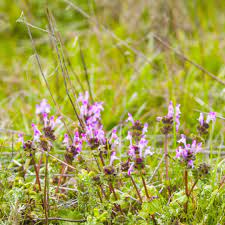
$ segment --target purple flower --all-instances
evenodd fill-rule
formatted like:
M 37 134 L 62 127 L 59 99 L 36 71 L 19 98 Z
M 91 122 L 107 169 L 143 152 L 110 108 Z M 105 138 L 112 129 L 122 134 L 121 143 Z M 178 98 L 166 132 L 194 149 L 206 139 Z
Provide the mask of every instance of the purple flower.
M 176 113 L 175 117 L 176 127 L 176 131 L 178 131 L 180 124 L 180 119 L 179 121 L 181 112 L 180 109 L 180 105 L 179 103 L 176 107 Z
M 143 128 L 142 132 L 143 136 L 148 130 L 148 123 L 145 123 Z
M 132 141 L 133 139 L 132 134 L 129 130 L 128 133 L 127 138 L 130 142 L 128 153 L 128 155 L 135 159 L 136 157 L 136 151 L 140 152 L 139 153 L 139 157 L 142 158 L 143 158 L 143 150 L 144 152 L 144 158 L 147 155 L 152 155 L 152 151 L 151 153 L 150 148 L 148 145 L 148 141 L 146 139 L 145 135 L 142 135 L 141 139 L 136 143 L 134 145 Z
M 126 122 L 130 121 L 134 126 L 134 120 L 132 116 L 132 114 L 128 113 L 128 120 L 127 118 Z
M 132 145 L 129 146 L 128 154 L 129 156 L 134 157 L 135 157 L 135 147 Z
M 48 104 L 46 99 L 43 99 L 38 106 L 38 103 L 36 106 L 36 114 L 50 113 L 50 105 Z
M 76 131 L 74 137 L 72 145 L 73 146 L 76 148 L 77 152 L 81 152 L 82 148 L 82 143 L 83 145 L 82 137 L 81 139 L 78 131 Z
M 96 135 L 94 135 L 101 144 L 105 144 L 106 140 L 105 135 L 105 133 L 102 126 L 101 128 L 100 128 L 96 130 L 95 130 L 94 134 Z
M 182 154 L 183 150 L 183 149 L 180 145 L 176 151 L 176 158 L 180 158 Z
M 215 122 L 216 120 L 216 112 L 209 112 L 207 116 L 207 118 L 205 122 L 204 119 L 204 114 L 202 113 L 200 113 L 200 116 L 198 120 L 199 120 L 201 126 L 205 125 L 204 124 L 204 123 L 209 124 L 210 120 L 211 121 Z
M 50 116 L 50 124 L 49 124 L 52 129 L 56 128 L 54 127 L 59 125 L 62 124 L 62 120 L 61 122 L 62 116 L 60 116 L 55 119 L 53 115 L 51 118 Z
M 151 149 L 150 145 L 149 147 L 147 147 L 144 154 L 144 158 L 148 155 L 152 156 L 154 154 L 151 150 Z
M 202 113 L 200 113 L 199 122 L 202 127 L 204 123 L 204 114 Z
M 168 108 L 168 112 L 167 117 L 169 118 L 173 118 L 174 114 L 174 110 L 172 101 L 170 101 Z
M 163 117 L 156 117 L 157 122 L 158 122 L 162 121 Z
M 126 139 L 130 141 L 130 145 L 132 145 L 132 136 L 130 131 L 128 131 L 128 135 L 127 135 Z
M 43 114 L 44 127 L 47 127 L 48 126 L 48 122 L 49 122 L 47 113 L 43 113 Z
M 19 132 L 17 142 L 24 144 L 24 136 L 21 132 L 20 134 Z
M 115 129 L 113 129 L 110 140 L 109 139 L 109 143 L 112 145 L 112 149 L 114 149 L 118 144 L 119 146 L 119 139 L 116 133 L 118 131 Z
M 34 133 L 33 141 L 36 142 L 40 142 L 40 139 L 41 133 L 35 124 L 32 124 L 32 126 Z
M 177 142 L 184 145 L 183 146 L 179 146 L 177 150 L 176 151 L 176 158 L 180 159 L 181 161 L 186 162 L 187 166 L 192 167 L 192 169 L 194 165 L 193 162 L 195 158 L 195 154 L 201 151 L 202 143 L 197 143 L 197 141 L 195 140 L 192 141 L 192 144 L 187 144 L 186 141 L 186 136 L 182 134 L 181 137 L 181 139 Z
M 88 115 L 88 104 L 89 96 L 88 91 L 87 93 L 86 91 L 84 96 L 82 93 L 79 94 L 78 101 L 82 103 L 82 104 L 80 108 L 81 117 L 82 115 L 83 117 Z
M 188 166 L 192 168 L 194 168 L 194 161 L 193 160 L 189 160 L 188 162 Z
M 85 134 L 86 135 L 81 138 L 86 141 L 90 144 L 89 141 L 95 139 L 96 139 L 96 143 L 103 144 L 105 144 L 106 140 L 105 133 L 103 129 L 103 127 L 101 123 L 101 113 L 103 110 L 103 103 L 99 102 L 96 102 L 92 104 L 89 103 L 89 96 L 88 92 L 85 92 L 85 95 L 81 94 L 79 96 L 78 100 L 81 104 L 80 109 L 80 113 L 83 118 L 83 120 L 85 124 Z
M 118 159 L 120 158 L 116 157 L 116 152 L 114 152 L 116 151 L 112 152 L 110 159 L 110 164 L 108 165 L 112 166 L 114 161 L 117 159 Z
M 208 117 L 207 115 L 206 123 L 209 123 L 211 121 L 215 122 L 216 120 L 216 112 L 209 112 Z
M 67 148 L 69 145 L 69 138 L 68 134 L 65 134 L 64 137 L 63 143 Z
M 142 137 L 140 141 L 139 142 L 139 146 L 138 144 L 139 150 L 139 154 L 142 159 L 142 154 L 143 150 L 147 147 L 148 141 L 144 138 L 146 137 Z
M 162 117 L 157 117 L 156 119 L 158 122 L 163 121 L 164 126 L 165 125 L 162 130 L 162 133 L 167 134 L 172 131 L 173 125 L 175 121 L 176 129 L 177 132 L 180 126 L 180 117 L 181 113 L 180 108 L 180 104 L 176 105 L 175 111 L 174 109 L 172 101 L 170 101 L 168 108 L 168 114 L 166 116 Z
M 183 134 L 181 134 L 181 139 L 176 142 L 181 143 L 183 143 L 185 147 L 186 145 L 186 136 Z
M 134 162 L 132 162 L 128 170 L 128 174 L 130 177 L 131 173 L 132 172 L 134 171 L 133 167 L 134 169 Z
M 44 125 L 45 129 L 47 127 L 49 127 L 53 130 L 55 127 L 56 126 L 61 124 L 62 123 L 61 120 L 62 117 L 60 115 L 59 117 L 55 119 L 55 117 L 53 116 L 50 117 L 50 119 L 48 119 L 48 115 L 47 113 L 43 113 L 43 117 Z

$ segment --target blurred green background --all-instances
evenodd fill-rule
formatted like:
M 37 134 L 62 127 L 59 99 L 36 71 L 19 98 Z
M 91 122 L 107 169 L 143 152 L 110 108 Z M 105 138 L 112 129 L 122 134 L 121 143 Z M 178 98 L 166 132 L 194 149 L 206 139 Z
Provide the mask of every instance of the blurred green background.
M 189 58 L 217 76 L 225 82 L 225 35 L 225 5 L 223 0 L 194 1 L 176 0 L 170 1 L 120 0 L 56 0 L 52 1 L 42 0 L 0 0 L 0 123 L 0 127 L 5 129 L 22 130 L 29 133 L 31 129 L 30 123 L 35 119 L 35 106 L 42 98 L 46 98 L 53 105 L 52 100 L 39 70 L 26 26 L 23 22 L 24 17 L 30 27 L 45 75 L 55 98 L 69 121 L 75 118 L 73 109 L 66 94 L 58 59 L 47 32 L 48 24 L 46 9 L 48 8 L 55 18 L 56 26 L 61 35 L 63 44 L 72 66 L 67 65 L 68 71 L 76 92 L 83 91 L 75 78 L 74 72 L 79 77 L 85 89 L 88 88 L 79 48 L 81 46 L 87 68 L 92 92 L 95 100 L 105 102 L 103 118 L 105 126 L 109 129 L 125 119 L 128 111 L 151 124 L 151 128 L 155 133 L 155 117 L 167 114 L 167 105 L 170 100 L 181 104 L 181 132 L 189 133 L 195 131 L 199 111 L 208 112 L 212 110 L 216 111 L 220 117 L 224 115 L 225 107 L 224 102 L 225 86 L 210 77 L 192 65 L 183 61 L 172 51 L 163 46 L 152 37 L 154 33 L 183 53 Z M 219 119 L 216 125 L 215 139 L 219 142 L 223 141 L 224 127 L 224 119 Z M 88 18 L 81 14 L 81 10 L 88 14 Z M 73 97 L 73 89 L 68 90 Z

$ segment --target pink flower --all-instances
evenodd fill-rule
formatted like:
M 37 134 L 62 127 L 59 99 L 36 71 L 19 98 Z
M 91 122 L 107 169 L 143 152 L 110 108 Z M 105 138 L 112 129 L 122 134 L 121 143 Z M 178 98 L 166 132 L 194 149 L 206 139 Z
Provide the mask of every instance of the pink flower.
M 132 145 L 132 136 L 130 131 L 128 131 L 128 135 L 127 135 L 126 139 L 130 141 L 130 145 Z
M 112 152 L 110 159 L 110 164 L 108 165 L 112 166 L 114 161 L 117 159 L 118 159 L 120 158 L 116 157 L 116 152 L 114 152 L 116 151 Z
M 21 132 L 20 134 L 19 132 L 17 142 L 24 144 L 24 136 Z
M 127 118 L 126 122 L 130 121 L 134 126 L 134 120 L 132 116 L 132 114 L 128 113 L 128 120 Z
M 151 146 L 147 147 L 145 151 L 144 156 L 145 157 L 148 155 L 152 156 L 154 154 L 151 150 L 151 147 L 149 147 Z
M 32 127 L 34 132 L 34 136 L 33 141 L 36 142 L 40 142 L 40 139 L 41 133 L 35 124 L 32 124 Z
M 174 112 L 173 104 L 171 100 L 168 107 L 168 112 L 167 117 L 168 117 L 171 118 L 169 117 L 173 118 Z
M 128 170 L 128 174 L 130 177 L 131 173 L 132 172 L 134 171 L 133 166 L 134 168 L 134 162 L 132 162 Z
M 76 131 L 74 136 L 73 143 L 72 145 L 76 148 L 77 152 L 81 152 L 82 148 L 82 143 L 83 145 L 82 137 L 81 139 L 78 131 Z
M 155 119 L 159 122 L 163 120 L 164 119 L 163 123 L 165 124 L 169 124 L 171 126 L 169 131 L 167 129 L 167 133 L 170 132 L 172 127 L 171 124 L 172 126 L 171 122 L 175 123 L 176 127 L 176 129 L 177 133 L 180 126 L 180 117 L 181 113 L 180 108 L 180 104 L 177 104 L 175 110 L 174 109 L 172 101 L 170 101 L 168 108 L 168 114 L 166 116 L 162 117 L 158 117 Z
M 67 148 L 69 145 L 69 138 L 68 134 L 65 134 L 64 137 L 63 143 Z
M 115 128 L 112 132 L 111 137 L 109 141 L 109 142 L 112 146 L 112 150 L 113 149 L 118 145 L 119 145 L 119 139 L 116 133 L 117 131 Z
M 180 109 L 180 104 L 179 104 L 177 105 L 176 106 L 176 113 L 175 117 L 176 127 L 176 131 L 180 130 L 179 129 L 180 123 L 180 119 L 179 121 L 181 112 Z
M 44 127 L 47 127 L 48 126 L 48 122 L 49 122 L 47 113 L 43 113 L 43 114 Z
M 143 128 L 142 132 L 143 136 L 148 130 L 148 123 L 145 123 Z
M 209 124 L 210 120 L 211 121 L 215 122 L 216 120 L 216 112 L 209 112 L 207 116 L 207 118 L 205 122 L 205 123 Z M 200 113 L 199 121 L 201 126 L 205 125 L 204 124 L 204 114 L 202 113 Z
M 200 113 L 199 121 L 201 126 L 203 126 L 204 122 L 204 117 L 203 113 Z
M 216 112 L 209 112 L 208 117 L 207 115 L 206 123 L 209 123 L 211 121 L 215 122 L 216 120 Z
M 39 105 L 37 103 L 36 108 L 36 114 L 50 113 L 50 105 L 48 104 L 46 99 L 43 99 Z
M 176 142 L 181 143 L 183 143 L 185 147 L 186 145 L 186 136 L 183 134 L 181 134 L 181 139 Z
M 183 146 L 179 146 L 177 150 L 176 151 L 176 158 L 180 159 L 181 161 L 186 162 L 187 166 L 192 167 L 193 169 L 194 165 L 193 162 L 195 158 L 195 154 L 202 150 L 201 149 L 202 143 L 197 143 L 197 141 L 195 140 L 192 141 L 192 144 L 186 144 L 186 136 L 182 134 L 181 137 L 181 139 L 177 142 L 184 145 Z

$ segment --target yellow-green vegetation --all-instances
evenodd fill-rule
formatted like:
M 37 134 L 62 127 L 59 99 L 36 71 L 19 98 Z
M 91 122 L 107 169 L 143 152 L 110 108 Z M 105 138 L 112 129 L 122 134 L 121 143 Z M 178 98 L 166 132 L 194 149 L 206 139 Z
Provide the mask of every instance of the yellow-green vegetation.
M 88 224 L 189 224 L 214 225 L 225 224 L 225 166 L 224 135 L 225 53 L 225 5 L 223 0 L 191 0 L 159 0 L 155 1 L 139 0 L 22 0 L 14 1 L 0 0 L 0 224 Z M 43 98 L 52 106 L 50 112 L 35 112 Z M 207 121 L 207 115 L 216 111 L 216 121 Z M 169 104 L 173 105 L 174 111 L 170 117 L 166 112 Z M 61 124 L 49 117 L 53 115 L 60 116 Z M 85 92 L 89 94 L 88 105 L 84 101 Z M 199 113 L 203 113 L 206 119 L 198 121 Z M 87 116 L 84 112 L 86 106 L 92 113 Z M 103 102 L 104 112 L 98 104 L 93 102 Z M 142 133 L 145 123 L 148 123 L 148 130 Z M 187 137 L 188 146 L 184 143 L 183 134 Z M 181 123 L 176 131 L 177 118 Z M 90 117 L 95 120 L 90 122 Z M 118 136 L 118 142 L 114 135 Z

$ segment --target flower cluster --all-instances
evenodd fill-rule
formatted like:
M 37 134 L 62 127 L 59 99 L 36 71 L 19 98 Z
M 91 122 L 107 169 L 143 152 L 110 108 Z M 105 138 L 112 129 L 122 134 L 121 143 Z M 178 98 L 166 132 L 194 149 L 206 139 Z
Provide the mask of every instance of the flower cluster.
M 173 130 L 174 118 L 175 118 L 176 131 L 178 131 L 180 124 L 180 113 L 181 115 L 180 108 L 180 104 L 176 105 L 175 109 L 174 109 L 172 101 L 170 101 L 168 108 L 168 114 L 166 116 L 162 117 L 157 117 L 157 122 L 162 121 L 163 125 L 164 125 L 161 131 L 164 134 L 168 134 Z
M 55 135 L 54 134 L 55 128 L 56 126 L 61 124 L 61 116 L 55 119 L 54 115 L 53 117 L 52 115 L 48 120 L 48 116 L 47 113 L 43 113 L 43 122 L 44 120 L 43 135 L 34 123 L 33 125 L 32 123 L 32 127 L 34 131 L 34 141 L 36 142 L 40 142 L 40 137 L 43 136 L 52 141 L 55 141 L 56 139 Z
M 33 123 L 32 126 L 34 134 L 33 137 L 33 142 L 32 140 L 33 145 L 39 143 L 43 150 L 47 151 L 48 150 L 52 147 L 52 141 L 56 141 L 56 137 L 54 133 L 55 132 L 55 128 L 61 124 L 61 116 L 60 116 L 56 118 L 53 116 L 52 115 L 49 119 L 48 113 L 50 112 L 50 107 L 46 100 L 44 98 L 39 105 L 36 105 L 36 114 L 38 114 L 41 118 L 41 120 L 43 123 L 42 133 L 38 128 L 38 126 Z
M 66 151 L 67 149 L 65 156 L 66 161 L 71 164 L 74 158 L 81 152 L 82 148 L 83 141 L 84 141 L 82 136 L 80 135 L 78 131 L 75 131 L 75 132 L 72 144 L 70 144 L 70 140 L 68 134 L 65 134 L 64 137 L 63 143 L 66 147 Z
M 202 143 L 197 143 L 197 141 L 195 140 L 192 141 L 192 144 L 187 144 L 186 141 L 186 137 L 183 133 L 181 136 L 181 139 L 177 142 L 183 145 L 180 145 L 176 151 L 176 158 L 180 159 L 183 163 L 184 162 L 187 167 L 193 168 L 194 166 L 195 155 L 200 151 L 201 151 L 202 147 Z
M 107 142 L 108 147 L 111 151 L 111 153 L 109 165 L 104 167 L 104 172 L 106 175 L 110 175 L 114 174 L 115 170 L 113 164 L 116 159 L 118 159 L 118 157 L 116 155 L 116 148 L 119 144 L 120 143 L 119 138 L 117 135 L 117 130 L 115 129 L 113 129 L 111 136 Z
M 200 134 L 200 135 L 204 135 L 208 134 L 208 130 L 210 121 L 211 121 L 215 122 L 216 118 L 216 113 L 214 112 L 209 112 L 207 116 L 206 120 L 204 120 L 204 114 L 202 113 L 200 113 L 200 116 L 198 120 L 199 120 L 199 126 L 197 128 Z
M 127 138 L 130 142 L 128 154 L 133 161 L 133 163 L 132 161 L 128 170 L 128 174 L 129 176 L 134 169 L 135 169 L 139 170 L 144 169 L 145 165 L 144 164 L 144 160 L 147 155 L 151 155 L 154 154 L 150 151 L 151 147 L 149 145 L 148 147 L 148 142 L 146 139 L 146 133 L 148 129 L 148 124 L 146 123 L 143 125 L 139 120 L 135 121 L 130 113 L 128 113 L 128 117 L 127 122 L 129 121 L 133 124 L 131 128 L 128 132 Z
M 96 148 L 100 145 L 104 145 L 106 142 L 105 133 L 103 129 L 103 126 L 101 122 L 101 112 L 103 111 L 103 107 L 101 102 L 96 102 L 92 104 L 89 101 L 89 95 L 87 91 L 84 95 L 80 94 L 78 100 L 81 104 L 80 110 L 80 114 L 81 118 L 85 125 L 85 137 L 88 143 L 92 149 Z
M 41 104 L 37 104 L 36 107 L 36 114 L 38 115 L 42 115 L 44 113 L 50 113 L 50 105 L 48 104 L 46 99 L 44 99 L 39 103 Z

